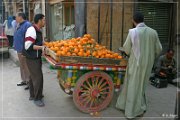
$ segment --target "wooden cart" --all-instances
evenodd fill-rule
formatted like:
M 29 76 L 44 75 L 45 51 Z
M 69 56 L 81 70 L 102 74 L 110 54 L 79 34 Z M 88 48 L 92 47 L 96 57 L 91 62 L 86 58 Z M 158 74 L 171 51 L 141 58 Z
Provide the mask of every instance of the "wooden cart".
M 126 66 L 127 61 L 122 59 L 122 60 L 100 59 L 93 58 L 71 57 L 58 57 L 58 58 L 52 54 L 49 55 L 51 56 L 45 56 L 46 60 L 50 63 L 51 67 L 52 68 L 57 70 L 58 72 L 58 76 L 59 84 L 62 89 L 66 94 L 73 95 L 73 99 L 74 103 L 79 110 L 86 113 L 98 112 L 106 108 L 110 103 L 113 97 L 113 95 L 114 91 L 118 91 L 120 88 L 120 86 L 123 82 Z

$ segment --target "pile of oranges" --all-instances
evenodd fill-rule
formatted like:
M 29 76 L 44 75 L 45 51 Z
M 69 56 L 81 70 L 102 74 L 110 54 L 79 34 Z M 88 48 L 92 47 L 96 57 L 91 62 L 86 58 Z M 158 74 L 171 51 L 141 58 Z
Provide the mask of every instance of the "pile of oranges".
M 45 46 L 46 46 L 50 49 L 55 52 L 57 56 L 76 56 L 87 57 L 104 58 L 121 59 L 122 59 L 122 55 L 121 57 L 118 53 L 115 53 L 105 48 L 107 47 L 100 45 L 92 38 L 90 34 L 86 34 L 82 37 L 69 39 L 67 40 L 61 40 L 50 42 L 45 42 Z

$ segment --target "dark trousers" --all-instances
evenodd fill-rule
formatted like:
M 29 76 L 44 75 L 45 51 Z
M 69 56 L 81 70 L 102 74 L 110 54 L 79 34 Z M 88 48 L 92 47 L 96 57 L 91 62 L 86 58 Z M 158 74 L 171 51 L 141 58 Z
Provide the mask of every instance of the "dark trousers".
M 163 78 L 167 78 L 167 79 L 169 83 L 174 83 L 171 81 L 174 81 L 172 80 L 176 78 L 176 74 L 178 74 L 176 72 L 172 72 L 172 70 L 171 69 L 165 70 L 161 69 L 159 73 L 158 71 L 154 74 L 157 74 L 155 75 L 160 77 L 161 76 L 160 73 L 161 72 L 165 74 L 166 76 Z
M 30 97 L 33 97 L 35 101 L 36 100 L 40 100 L 42 99 L 43 85 L 43 78 L 42 67 L 42 63 L 41 59 L 30 59 L 26 58 L 27 60 L 27 64 L 30 74 L 29 87 L 30 93 Z
M 7 37 L 9 42 L 9 46 L 12 47 L 13 47 L 13 36 L 7 35 Z

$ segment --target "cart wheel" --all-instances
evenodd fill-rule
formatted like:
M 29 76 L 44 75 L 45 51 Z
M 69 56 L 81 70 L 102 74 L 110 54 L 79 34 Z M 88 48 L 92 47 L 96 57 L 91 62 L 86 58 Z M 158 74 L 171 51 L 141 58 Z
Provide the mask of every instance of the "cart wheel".
M 90 72 L 89 72 L 80 77 L 76 84 L 75 88 L 73 92 L 73 100 L 77 108 L 81 111 L 86 113 L 97 112 L 102 110 L 108 106 L 112 99 L 114 91 L 114 85 L 112 80 L 110 76 L 107 74 L 103 72 L 99 71 L 92 71 Z

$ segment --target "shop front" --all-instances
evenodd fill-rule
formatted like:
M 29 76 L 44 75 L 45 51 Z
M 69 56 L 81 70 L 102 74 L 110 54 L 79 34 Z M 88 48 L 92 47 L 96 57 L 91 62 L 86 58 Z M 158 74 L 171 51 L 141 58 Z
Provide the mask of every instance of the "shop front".
M 176 3 L 171 0 L 168 2 L 163 2 L 159 0 L 158 2 L 154 2 L 153 0 L 149 0 L 149 2 L 144 2 L 141 0 L 139 0 L 139 2 L 136 6 L 136 10 L 141 11 L 144 15 L 144 20 L 146 24 L 147 25 L 152 28 L 156 30 L 158 34 L 160 40 L 163 47 L 163 52 L 167 51 L 165 50 L 173 47 L 174 37 L 174 30 L 175 26 L 173 25 L 174 19 L 175 14 L 173 8 L 174 10 L 174 4 Z
M 47 8 L 48 10 L 46 11 L 49 11 L 48 14 L 49 15 L 48 22 L 49 27 L 48 36 L 50 40 L 57 40 L 68 39 L 74 37 L 75 37 L 75 25 L 74 8 L 74 1 L 55 0 L 49 0 L 48 6 Z

